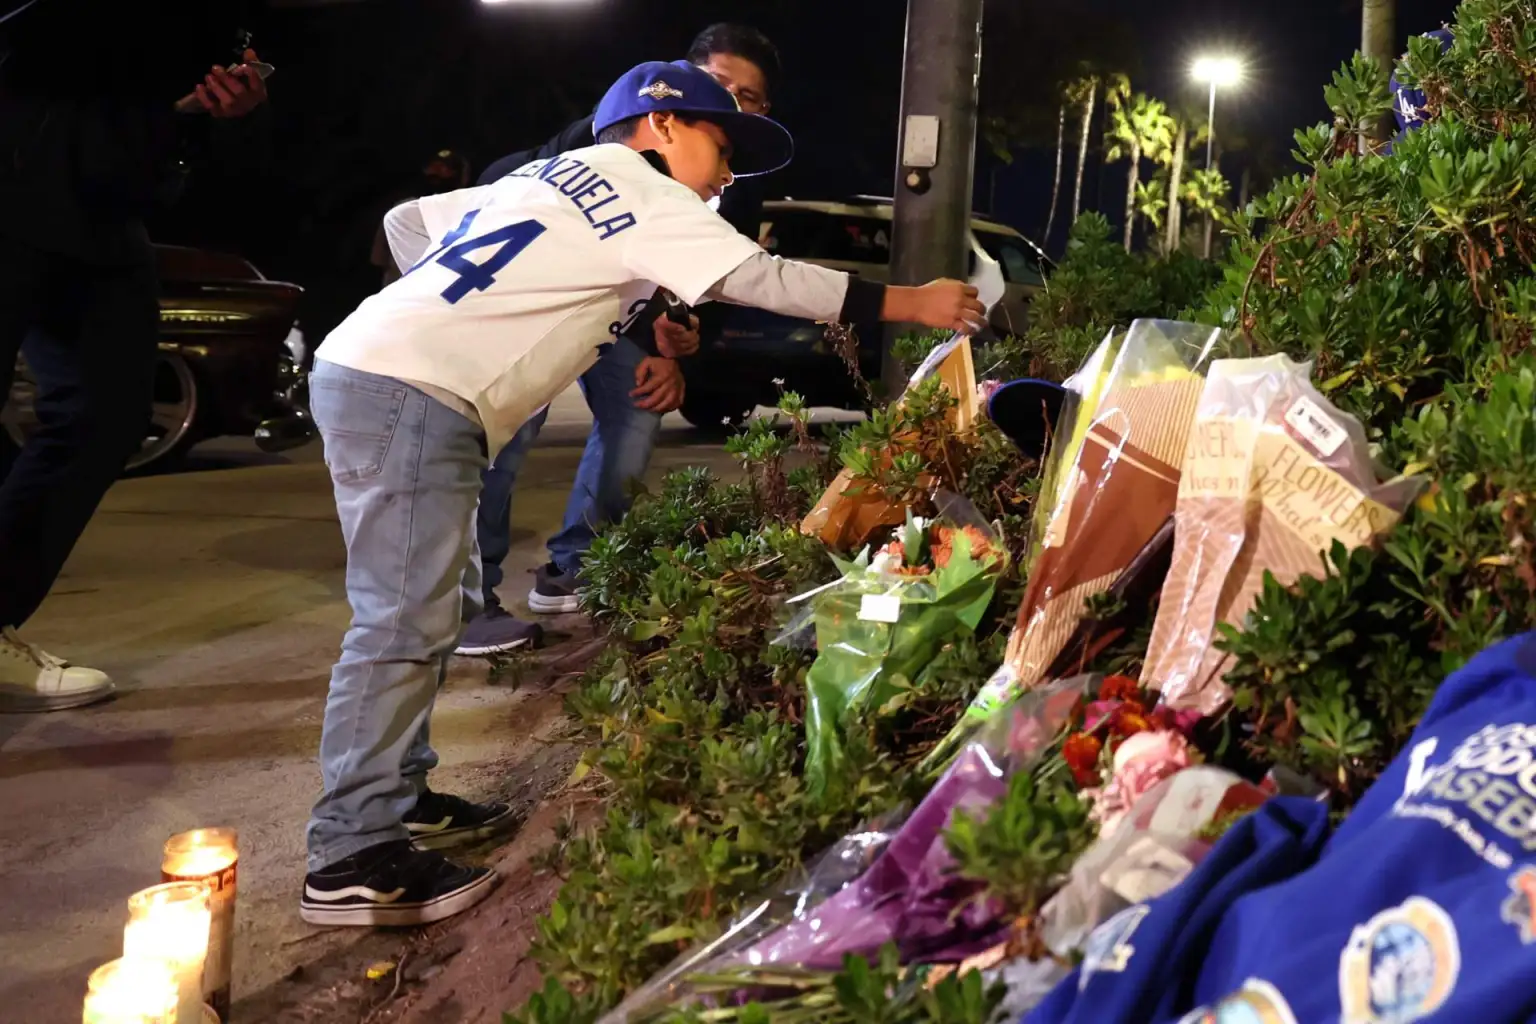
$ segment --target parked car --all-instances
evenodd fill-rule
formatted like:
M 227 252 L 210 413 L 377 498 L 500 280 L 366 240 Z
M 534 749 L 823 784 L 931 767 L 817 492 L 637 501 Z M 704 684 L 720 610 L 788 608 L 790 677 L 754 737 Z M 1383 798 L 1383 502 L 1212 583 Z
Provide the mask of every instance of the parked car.
M 296 285 L 267 280 L 253 265 L 236 256 L 176 246 L 155 246 L 160 280 L 160 340 L 150 427 L 139 450 L 128 461 L 129 472 L 157 471 L 171 466 L 200 441 L 220 436 L 251 435 L 263 451 L 276 452 L 300 446 L 316 435 L 307 411 L 303 367 L 307 352 L 295 315 L 302 290 Z M 34 407 L 35 384 L 22 357 L 0 421 L 12 441 L 19 444 L 37 424 Z
M 693 425 L 710 430 L 741 421 L 755 405 L 772 405 L 778 400 L 775 379 L 783 380 L 785 388 L 802 394 L 810 405 L 858 409 L 863 399 L 843 364 L 824 340 L 825 325 L 744 307 L 729 307 L 723 311 L 724 325 L 717 338 L 697 357 L 683 362 L 688 387 L 681 413 Z M 769 253 L 853 273 L 877 281 L 889 280 L 892 205 L 889 199 L 863 196 L 840 202 L 785 200 L 765 202 L 759 241 Z M 1007 292 L 992 313 L 990 329 L 1002 333 L 1020 333 L 1026 323 L 1029 298 L 1043 286 L 1052 264 L 1040 248 L 1009 226 L 973 216 L 971 233 L 982 249 L 1001 264 Z M 860 369 L 867 378 L 878 377 L 882 327 L 858 324 Z

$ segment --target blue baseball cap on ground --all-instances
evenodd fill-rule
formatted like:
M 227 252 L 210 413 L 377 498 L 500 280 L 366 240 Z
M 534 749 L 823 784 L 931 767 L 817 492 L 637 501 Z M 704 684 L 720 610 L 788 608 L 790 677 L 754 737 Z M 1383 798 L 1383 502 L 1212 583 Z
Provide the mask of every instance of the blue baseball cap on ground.
M 787 129 L 763 115 L 743 113 L 733 95 L 704 70 L 686 61 L 642 63 L 625 74 L 609 89 L 597 107 L 593 125 L 594 137 L 613 124 L 655 112 L 669 111 L 716 124 L 724 131 L 734 151 L 729 164 L 735 177 L 748 177 L 768 173 L 788 165 L 793 155 L 793 141 Z
M 1020 379 L 1005 384 L 993 393 L 988 403 L 988 416 L 1022 452 L 1036 460 L 1042 459 L 1047 449 L 1051 433 L 1057 425 L 1067 394 L 1063 385 L 1036 379 Z

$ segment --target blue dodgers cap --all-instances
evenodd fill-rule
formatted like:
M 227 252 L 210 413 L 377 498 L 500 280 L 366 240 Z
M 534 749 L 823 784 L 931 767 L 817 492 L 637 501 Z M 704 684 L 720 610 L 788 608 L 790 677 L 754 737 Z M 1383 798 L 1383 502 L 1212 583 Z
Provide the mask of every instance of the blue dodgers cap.
M 1047 449 L 1051 432 L 1057 424 L 1067 395 L 1066 389 L 1061 384 L 1035 379 L 1020 379 L 1005 384 L 994 392 L 988 402 L 988 416 L 1023 453 L 1037 460 L 1042 459 Z
M 704 70 L 686 61 L 642 63 L 619 78 L 599 103 L 593 122 L 594 137 L 606 128 L 631 118 L 665 110 L 716 123 L 724 131 L 734 150 L 730 163 L 732 173 L 739 178 L 769 173 L 788 164 L 793 156 L 793 139 L 783 126 L 764 116 L 742 112 L 733 95 Z

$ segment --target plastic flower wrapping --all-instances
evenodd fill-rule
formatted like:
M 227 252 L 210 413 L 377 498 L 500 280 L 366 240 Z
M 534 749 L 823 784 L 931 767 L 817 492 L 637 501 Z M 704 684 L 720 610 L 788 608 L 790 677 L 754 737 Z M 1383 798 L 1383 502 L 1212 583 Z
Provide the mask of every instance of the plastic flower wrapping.
M 719 938 L 687 952 L 603 1019 L 603 1024 L 660 1020 L 684 1007 L 708 1005 L 718 1017 L 749 1002 L 813 1014 L 846 956 L 897 956 L 915 985 L 934 985 L 954 971 L 982 970 L 1008 990 L 1006 1006 L 1014 1014 L 1030 1007 L 1063 976 L 1093 928 L 1122 908 L 1175 886 L 1233 820 L 1260 804 L 1270 793 L 1224 770 L 1196 764 L 1183 732 L 1190 719 L 1147 710 L 1137 683 L 1124 677 L 1081 676 L 1037 688 L 990 718 L 908 816 L 895 815 L 843 838 L 796 881 L 765 896 L 727 926 Z M 990 886 L 967 875 L 962 862 L 987 847 L 988 815 L 1016 818 L 1003 824 L 1012 880 Z M 1037 856 L 1055 846 L 1054 857 Z
M 990 531 L 979 526 L 924 522 L 909 515 L 898 535 L 871 555 L 868 549 L 852 562 L 838 561 L 841 579 L 796 600 L 810 601 L 818 654 L 807 675 L 805 783 L 811 792 L 823 792 L 842 758 L 841 730 L 846 717 L 878 709 L 911 688 L 911 683 L 944 645 L 973 632 L 991 603 L 998 577 L 1007 566 L 1007 556 Z

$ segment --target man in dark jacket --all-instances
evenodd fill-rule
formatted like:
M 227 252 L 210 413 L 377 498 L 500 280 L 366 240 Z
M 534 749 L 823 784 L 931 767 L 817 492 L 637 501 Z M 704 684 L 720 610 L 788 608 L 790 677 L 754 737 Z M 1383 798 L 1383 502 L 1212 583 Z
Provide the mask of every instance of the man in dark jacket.
M 538 570 L 528 605 L 539 614 L 576 612 L 577 571 L 598 528 L 621 517 L 628 506 L 627 483 L 644 474 L 660 428 L 661 416 L 681 406 L 684 392 L 683 375 L 675 360 L 648 355 L 628 337 L 619 336 L 580 382 L 595 419 L 570 496 L 561 531 L 549 540 L 549 561 Z M 503 653 L 537 641 L 541 627 L 519 620 L 503 609 L 495 590 L 503 578 L 501 563 L 510 551 L 509 509 L 515 477 L 543 424 L 547 410 L 536 415 L 499 454 L 485 474 L 478 515 L 478 540 L 483 567 L 485 612 L 467 627 L 457 653 L 469 656 Z M 701 32 L 690 47 L 685 59 L 710 73 L 735 96 L 742 111 L 766 115 L 781 68 L 776 47 L 755 28 L 720 23 Z M 592 117 L 576 122 L 538 149 L 512 154 L 491 164 L 479 178 L 480 185 L 495 181 L 532 161 L 593 144 Z M 718 213 L 754 241 L 758 236 L 763 194 L 760 178 L 747 178 L 730 185 L 719 199 Z M 710 330 L 711 304 L 704 307 L 705 332 Z
M 157 280 L 144 218 L 156 203 L 174 195 L 180 182 L 179 139 L 189 122 L 243 117 L 263 102 L 266 93 L 254 54 L 245 47 L 239 6 L 216 0 L 167 0 L 152 6 L 73 0 L 32 0 L 0 14 L 0 336 L 0 403 L 8 396 L 18 355 L 23 354 L 37 385 L 38 426 L 0 480 L 0 713 L 76 707 L 111 695 L 113 682 L 102 672 L 69 664 L 23 640 L 17 631 L 42 603 L 101 499 L 146 434 L 158 338 Z

